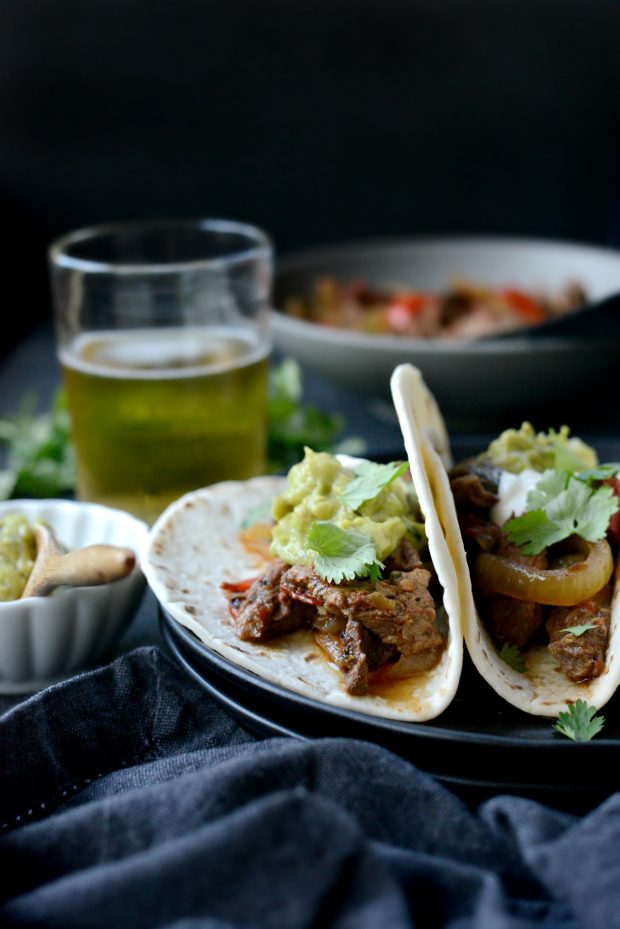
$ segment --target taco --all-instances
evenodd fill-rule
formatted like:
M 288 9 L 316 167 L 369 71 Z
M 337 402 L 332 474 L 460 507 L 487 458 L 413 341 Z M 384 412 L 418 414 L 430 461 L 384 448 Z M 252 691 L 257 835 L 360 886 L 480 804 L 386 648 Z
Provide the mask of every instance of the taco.
M 620 681 L 620 598 L 617 588 L 620 523 L 618 516 L 619 464 L 599 465 L 595 451 L 570 433 L 568 427 L 537 433 L 528 422 L 519 429 L 507 429 L 480 454 L 451 468 L 448 473 L 426 454 L 426 464 L 437 507 L 459 576 L 465 642 L 469 653 L 479 672 L 498 694 L 518 708 L 534 715 L 555 716 L 580 699 L 599 709 L 611 698 Z M 409 382 L 409 391 L 416 394 L 415 378 Z
M 153 527 L 142 562 L 146 577 L 164 609 L 212 650 L 269 681 L 322 702 L 376 716 L 415 721 L 432 720 L 448 706 L 457 690 L 462 664 L 462 638 L 457 577 L 418 450 L 414 421 L 406 438 L 410 461 L 383 465 L 306 450 L 304 458 L 285 477 L 259 477 L 243 482 L 224 482 L 184 496 L 165 511 Z

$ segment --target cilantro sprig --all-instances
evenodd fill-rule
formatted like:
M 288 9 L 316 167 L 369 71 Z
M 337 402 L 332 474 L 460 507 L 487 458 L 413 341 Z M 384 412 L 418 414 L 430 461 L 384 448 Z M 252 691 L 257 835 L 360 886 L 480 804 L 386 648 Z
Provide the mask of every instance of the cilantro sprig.
M 559 713 L 554 729 L 563 735 L 575 741 L 589 741 L 603 729 L 605 718 L 597 714 L 597 708 L 589 706 L 584 700 L 578 699 L 574 704 L 570 704 L 566 711 Z
M 357 510 L 364 502 L 374 499 L 379 493 L 407 470 L 408 462 L 392 462 L 388 464 L 380 464 L 369 461 L 362 461 L 354 469 L 355 477 L 349 482 L 340 496 L 341 502 L 353 510 Z
M 519 648 L 515 645 L 510 645 L 505 641 L 499 654 L 501 659 L 514 670 L 520 673 L 525 673 L 527 668 L 524 662 Z
M 345 530 L 328 521 L 316 521 L 311 524 L 306 537 L 306 549 L 315 553 L 314 570 L 325 580 L 336 583 L 357 578 L 379 579 L 381 569 L 385 566 L 377 558 L 375 545 L 369 536 L 354 530 Z
M 503 529 L 510 540 L 521 548 L 524 553 L 534 555 L 540 553 L 546 547 L 576 534 L 588 541 L 595 542 L 605 537 L 611 516 L 619 509 L 619 500 L 609 485 L 593 487 L 590 479 L 582 480 L 579 476 L 568 471 L 547 470 L 533 489 L 528 493 L 526 503 L 527 508 L 524 514 L 508 521 Z
M 352 454 L 363 454 L 366 445 L 361 438 L 353 437 L 338 441 L 345 424 L 342 416 L 326 412 L 302 400 L 303 388 L 301 367 L 294 359 L 287 358 L 271 369 L 269 379 L 267 409 L 267 453 L 269 470 L 273 472 L 288 469 L 302 457 L 304 447 L 309 446 L 316 451 L 345 452 Z
M 0 472 L 0 498 L 34 497 L 38 498 L 60 496 L 70 492 L 74 485 L 74 463 L 72 446 L 70 440 L 70 422 L 63 391 L 57 391 L 51 408 L 48 412 L 36 413 L 37 399 L 34 394 L 26 394 L 19 410 L 14 416 L 0 418 L 0 444 L 4 446 L 4 467 Z

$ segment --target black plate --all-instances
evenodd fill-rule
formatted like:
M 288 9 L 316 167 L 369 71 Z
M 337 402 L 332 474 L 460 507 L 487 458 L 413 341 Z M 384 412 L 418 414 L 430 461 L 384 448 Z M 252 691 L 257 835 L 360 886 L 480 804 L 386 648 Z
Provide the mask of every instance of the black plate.
M 257 734 L 309 738 L 343 736 L 368 740 L 389 748 L 452 787 L 465 789 L 480 798 L 491 793 L 510 792 L 538 798 L 559 807 L 584 810 L 620 788 L 620 692 L 601 710 L 606 720 L 604 732 L 588 743 L 575 743 L 555 731 L 552 720 L 523 713 L 502 700 L 478 673 L 466 654 L 456 698 L 438 719 L 422 724 L 383 719 L 328 705 L 280 687 L 239 666 L 208 648 L 194 634 L 161 610 L 162 633 L 178 663 L 240 722 Z M 607 438 L 586 440 L 598 449 L 600 460 L 620 460 L 620 442 Z M 466 457 L 487 444 L 477 438 L 463 437 L 453 443 L 455 458 Z
M 574 743 L 554 731 L 551 720 L 525 714 L 502 701 L 477 673 L 467 656 L 457 694 L 451 706 L 436 720 L 422 724 L 371 717 L 325 704 L 284 689 L 238 666 L 208 648 L 193 634 L 162 610 L 161 625 L 164 637 L 178 663 L 243 725 L 260 736 L 286 736 L 299 738 L 348 737 L 362 739 L 383 745 L 454 788 L 468 800 L 508 792 L 536 798 L 567 809 L 588 809 L 620 788 L 620 695 L 605 706 L 605 736 L 586 743 Z

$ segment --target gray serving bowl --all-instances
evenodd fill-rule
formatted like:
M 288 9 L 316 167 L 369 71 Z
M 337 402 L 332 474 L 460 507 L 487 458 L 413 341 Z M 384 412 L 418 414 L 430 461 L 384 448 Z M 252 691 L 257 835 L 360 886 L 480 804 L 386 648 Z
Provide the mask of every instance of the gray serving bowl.
M 389 375 L 400 362 L 410 362 L 419 368 L 445 414 L 452 420 L 458 416 L 465 425 L 489 425 L 513 411 L 559 402 L 610 377 L 620 361 L 620 336 L 573 337 L 512 335 L 494 339 L 448 341 L 361 333 L 327 327 L 289 317 L 279 310 L 288 295 L 307 295 L 317 277 L 332 276 L 343 282 L 362 279 L 376 285 L 402 285 L 431 290 L 444 290 L 457 277 L 489 285 L 556 292 L 573 280 L 581 283 L 592 303 L 620 290 L 620 252 L 587 245 L 538 239 L 474 237 L 439 237 L 344 243 L 308 249 L 280 257 L 276 267 L 275 308 L 271 315 L 274 346 L 335 385 L 376 397 L 389 398 Z

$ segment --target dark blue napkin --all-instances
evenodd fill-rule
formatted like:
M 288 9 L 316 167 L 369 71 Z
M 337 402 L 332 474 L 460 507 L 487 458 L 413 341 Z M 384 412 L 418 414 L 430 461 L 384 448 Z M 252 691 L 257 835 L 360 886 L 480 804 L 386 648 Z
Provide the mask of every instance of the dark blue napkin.
M 283 739 L 259 741 L 247 734 L 155 648 L 141 648 L 104 667 L 42 692 L 0 718 L 0 927 L 174 927 L 178 929 L 281 929 L 399 929 L 403 927 L 592 929 L 620 927 L 620 794 L 583 818 L 555 811 L 528 800 L 500 795 L 474 811 L 413 765 L 372 744 L 336 738 L 304 743 Z

